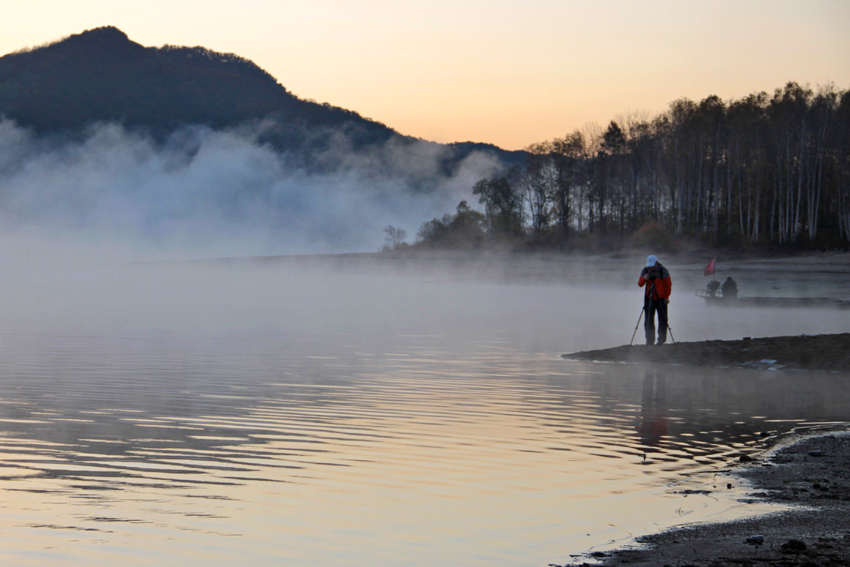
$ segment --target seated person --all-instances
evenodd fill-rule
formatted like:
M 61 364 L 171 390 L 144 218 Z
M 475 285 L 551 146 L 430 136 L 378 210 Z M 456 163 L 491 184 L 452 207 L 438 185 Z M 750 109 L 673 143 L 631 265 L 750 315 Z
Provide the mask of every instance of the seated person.
M 723 298 L 737 298 L 738 293 L 738 289 L 735 280 L 730 277 L 728 277 L 722 286 L 721 290 Z

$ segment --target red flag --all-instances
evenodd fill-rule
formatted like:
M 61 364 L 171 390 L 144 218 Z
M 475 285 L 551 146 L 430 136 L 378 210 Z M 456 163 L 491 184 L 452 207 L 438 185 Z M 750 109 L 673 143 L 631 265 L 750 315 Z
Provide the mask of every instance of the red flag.
M 704 276 L 708 276 L 716 274 L 715 273 L 715 262 L 716 258 L 712 258 L 712 259 L 704 269 Z

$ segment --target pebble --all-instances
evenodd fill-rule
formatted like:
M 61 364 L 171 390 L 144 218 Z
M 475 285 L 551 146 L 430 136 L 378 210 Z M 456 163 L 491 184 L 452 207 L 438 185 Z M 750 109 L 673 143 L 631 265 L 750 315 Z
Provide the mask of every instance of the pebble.
M 796 552 L 805 551 L 807 547 L 805 543 L 799 540 L 793 539 L 789 539 L 786 543 L 782 544 L 781 549 L 785 552 Z

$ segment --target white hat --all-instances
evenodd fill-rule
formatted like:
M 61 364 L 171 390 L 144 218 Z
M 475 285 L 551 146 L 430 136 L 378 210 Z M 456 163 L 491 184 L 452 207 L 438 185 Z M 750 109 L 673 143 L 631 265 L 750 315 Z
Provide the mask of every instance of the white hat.
M 658 261 L 657 256 L 653 255 L 649 255 L 647 259 L 646 267 L 654 267 L 657 262 Z

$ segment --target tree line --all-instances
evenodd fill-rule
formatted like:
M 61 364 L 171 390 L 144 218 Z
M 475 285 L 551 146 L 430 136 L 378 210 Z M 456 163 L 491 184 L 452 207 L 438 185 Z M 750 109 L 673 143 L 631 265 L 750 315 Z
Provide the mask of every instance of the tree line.
M 484 212 L 473 210 L 465 200 L 455 212 L 424 223 L 417 236 L 417 246 L 472 247 L 499 245 L 563 248 L 599 247 L 608 248 L 644 243 L 663 248 L 685 238 L 720 247 L 796 246 L 806 248 L 847 248 L 850 243 L 850 93 L 828 85 L 814 89 L 791 82 L 769 94 L 763 91 L 728 103 L 713 95 L 698 102 L 684 98 L 672 102 L 664 113 L 654 117 L 634 113 L 610 122 L 606 128 L 591 126 L 556 139 L 529 146 L 525 165 L 511 169 L 503 176 L 479 180 L 472 189 Z

